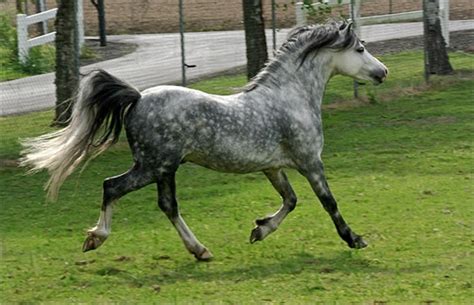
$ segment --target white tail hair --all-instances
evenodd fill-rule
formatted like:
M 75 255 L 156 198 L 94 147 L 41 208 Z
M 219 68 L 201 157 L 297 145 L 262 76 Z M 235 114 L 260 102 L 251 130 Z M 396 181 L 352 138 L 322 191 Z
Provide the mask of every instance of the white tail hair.
M 76 103 L 73 108 L 70 122 L 68 126 L 58 131 L 22 141 L 24 149 L 21 153 L 20 166 L 28 167 L 32 173 L 42 170 L 47 170 L 51 176 L 45 186 L 48 198 L 56 200 L 61 185 L 80 163 L 102 152 L 118 140 L 125 114 L 128 108 L 140 99 L 141 95 L 137 89 L 102 70 L 98 70 L 91 73 L 82 81 Z M 99 130 L 103 130 L 103 134 L 97 138 Z

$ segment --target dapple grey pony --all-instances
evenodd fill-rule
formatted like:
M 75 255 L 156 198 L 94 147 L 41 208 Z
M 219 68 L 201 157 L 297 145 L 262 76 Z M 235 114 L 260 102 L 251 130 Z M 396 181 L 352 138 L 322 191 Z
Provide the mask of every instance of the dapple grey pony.
M 332 23 L 324 25 L 299 27 L 291 31 L 274 58 L 247 86 L 243 92 L 227 96 L 212 95 L 195 90 L 174 86 L 158 86 L 141 92 L 104 71 L 94 71 L 82 82 L 69 125 L 65 128 L 24 142 L 22 165 L 30 167 L 33 171 L 47 169 L 51 176 L 46 186 L 50 197 L 55 198 L 62 183 L 80 163 L 102 152 L 117 140 L 124 124 L 134 161 L 133 166 L 126 173 L 106 179 L 103 184 L 103 203 L 97 225 L 89 230 L 82 251 L 97 249 L 111 233 L 112 206 L 121 196 L 155 182 L 158 188 L 158 205 L 175 227 L 188 251 L 199 260 L 210 260 L 213 254 L 193 235 L 180 214 L 176 197 L 175 174 L 181 163 L 190 162 L 221 172 L 244 173 L 262 171 L 283 199 L 282 207 L 272 215 L 256 221 L 256 227 L 251 231 L 250 242 L 260 241 L 276 230 L 283 220 L 296 206 L 297 198 L 282 168 L 293 168 L 306 177 L 315 193 L 332 219 L 341 238 L 352 248 L 363 248 L 367 245 L 362 238 L 351 230 L 340 213 L 325 177 L 321 157 L 323 146 L 323 132 L 321 116 L 321 104 L 326 85 L 332 76 L 340 74 L 378 84 L 383 82 L 389 72 L 383 64 L 367 52 L 348 24 Z

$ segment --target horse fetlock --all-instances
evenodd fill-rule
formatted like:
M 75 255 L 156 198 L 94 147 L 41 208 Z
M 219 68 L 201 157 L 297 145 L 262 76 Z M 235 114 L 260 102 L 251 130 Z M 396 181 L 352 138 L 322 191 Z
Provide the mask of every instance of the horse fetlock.
M 267 225 L 271 220 L 273 218 L 269 217 L 265 217 L 265 218 L 258 219 L 257 218 L 255 222 L 257 226 Z

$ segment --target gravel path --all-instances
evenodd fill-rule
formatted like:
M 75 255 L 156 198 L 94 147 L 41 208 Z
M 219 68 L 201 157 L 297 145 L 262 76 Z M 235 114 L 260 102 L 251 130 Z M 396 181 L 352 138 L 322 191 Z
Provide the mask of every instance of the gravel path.
M 125 80 L 141 89 L 162 84 L 178 83 L 181 77 L 179 34 L 168 34 L 119 35 L 107 37 L 110 42 L 125 43 L 138 45 L 136 51 L 122 57 L 85 66 L 81 68 L 81 72 L 85 73 L 93 69 L 100 68 L 104 69 L 116 76 Z M 246 64 L 244 31 L 223 31 L 219 32 L 186 33 L 186 63 L 198 66 L 187 70 L 188 79 L 197 78 L 242 66 Z M 6 82 L 0 83 L 0 116 L 10 115 L 47 109 L 54 107 L 55 99 L 54 72 Z M 373 42 L 400 39 L 399 44 L 404 45 L 408 40 L 404 38 L 422 35 L 422 23 L 405 23 L 364 26 L 361 33 L 362 39 L 369 43 Z M 474 30 L 474 20 L 450 21 L 450 31 Z M 281 29 L 277 35 L 277 42 L 283 42 L 289 29 Z M 271 32 L 267 32 L 268 44 L 271 47 Z M 420 41 L 419 37 L 414 39 Z

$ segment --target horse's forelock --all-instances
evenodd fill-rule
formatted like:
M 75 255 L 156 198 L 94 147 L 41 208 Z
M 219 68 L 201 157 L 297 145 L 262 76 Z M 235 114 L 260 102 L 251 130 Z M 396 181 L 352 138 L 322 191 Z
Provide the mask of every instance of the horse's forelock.
M 321 26 L 316 26 L 308 33 L 301 35 L 300 39 L 303 46 L 299 58 L 301 60 L 300 64 L 302 64 L 311 53 L 315 53 L 324 48 L 329 48 L 337 50 L 343 50 L 352 46 L 356 41 L 356 37 L 354 33 L 351 29 L 351 24 L 343 23 L 330 23 L 329 25 Z

